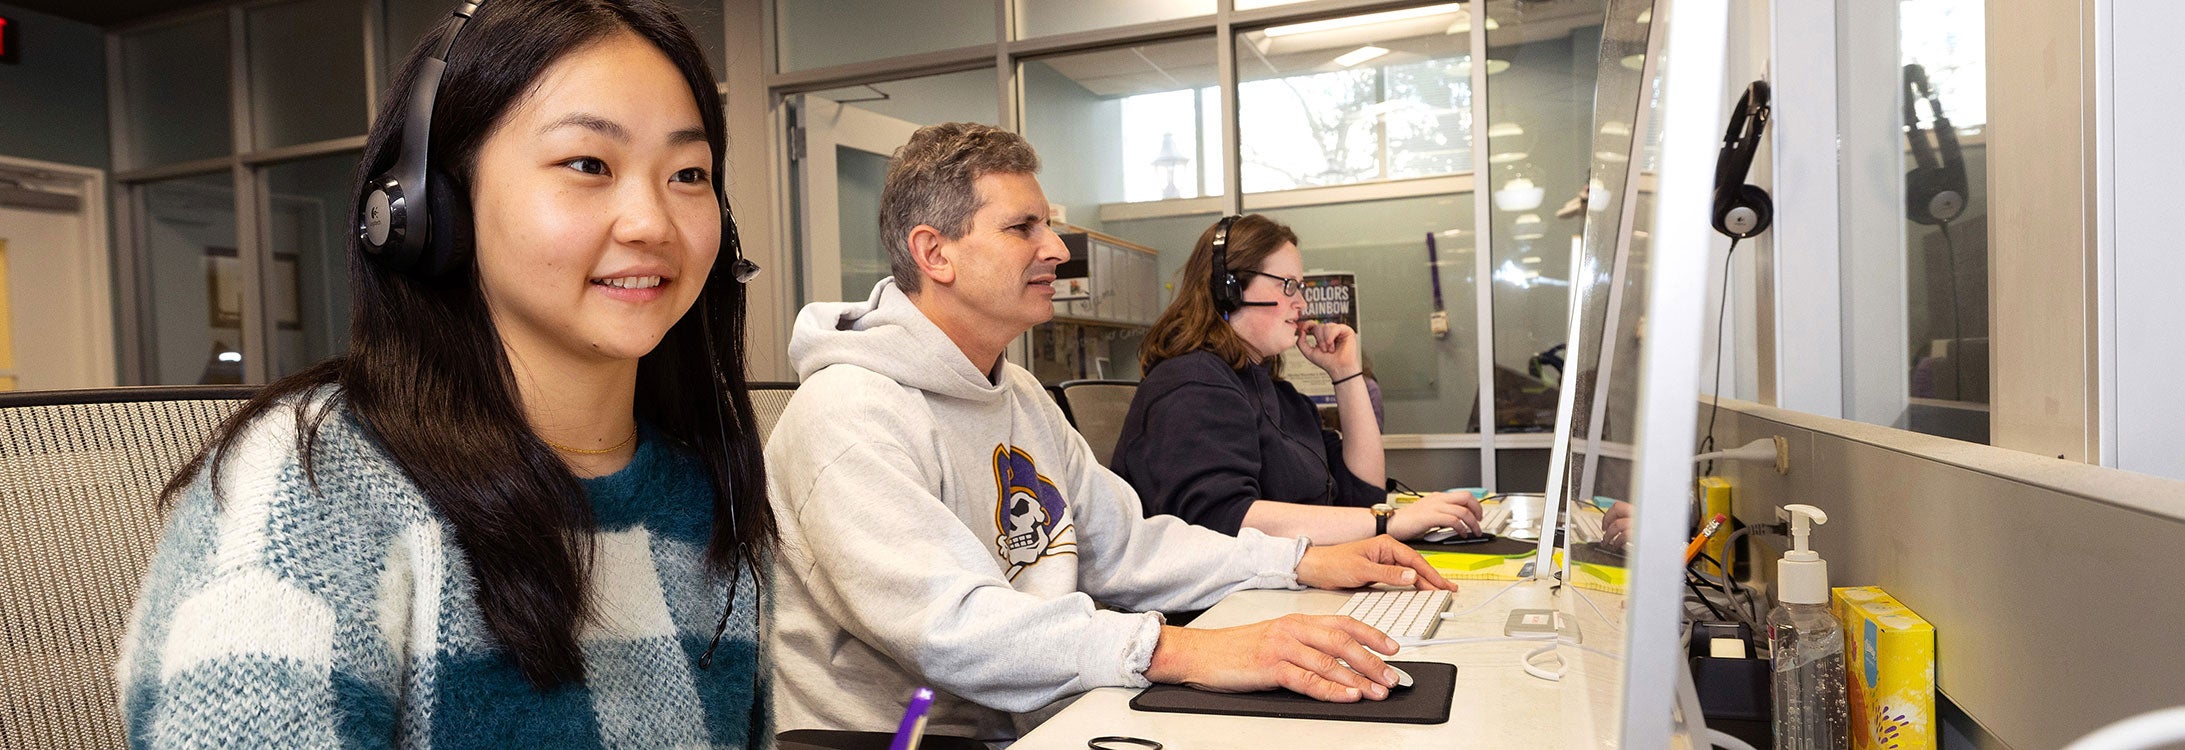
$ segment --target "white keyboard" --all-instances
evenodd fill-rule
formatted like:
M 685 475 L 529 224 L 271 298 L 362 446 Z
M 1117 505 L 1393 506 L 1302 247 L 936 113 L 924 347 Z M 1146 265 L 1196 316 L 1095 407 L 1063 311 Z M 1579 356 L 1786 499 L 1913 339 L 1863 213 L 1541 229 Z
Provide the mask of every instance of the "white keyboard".
M 1595 542 L 1603 539 L 1603 514 L 1586 510 L 1578 510 L 1571 515 L 1568 527 L 1571 531 L 1571 538 L 1577 542 Z
M 1480 522 L 1479 530 L 1492 534 L 1500 535 L 1506 528 L 1510 514 L 1510 507 L 1499 501 L 1495 503 L 1483 505 L 1483 515 Z
M 1439 621 L 1439 615 L 1448 609 L 1451 603 L 1450 592 L 1441 590 L 1376 590 L 1355 593 L 1336 614 L 1353 617 L 1397 640 L 1400 645 L 1410 645 L 1428 638 Z

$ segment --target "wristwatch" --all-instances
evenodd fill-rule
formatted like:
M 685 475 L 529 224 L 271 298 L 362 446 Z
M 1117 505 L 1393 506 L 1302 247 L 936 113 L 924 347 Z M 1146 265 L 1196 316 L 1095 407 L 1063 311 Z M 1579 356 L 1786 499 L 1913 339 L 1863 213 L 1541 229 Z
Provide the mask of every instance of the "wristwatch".
M 1395 507 L 1386 503 L 1371 505 L 1370 510 L 1375 520 L 1375 536 L 1387 534 L 1389 522 L 1395 511 Z

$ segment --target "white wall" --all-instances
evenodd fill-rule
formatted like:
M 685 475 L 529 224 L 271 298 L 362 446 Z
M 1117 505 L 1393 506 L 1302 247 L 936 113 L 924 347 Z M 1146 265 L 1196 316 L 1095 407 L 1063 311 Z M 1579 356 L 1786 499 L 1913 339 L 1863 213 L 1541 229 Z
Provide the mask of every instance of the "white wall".
M 2104 411 L 2114 420 L 2113 444 L 2103 463 L 2132 471 L 2185 479 L 2185 450 L 2178 449 L 2185 432 L 2185 395 L 2180 394 L 2179 375 L 2185 372 L 2185 305 L 2177 292 L 2185 282 L 2185 262 L 2177 232 L 2177 176 L 2185 173 L 2185 149 L 2179 146 L 2176 126 L 2185 120 L 2185 99 L 2179 98 L 2178 72 L 2185 69 L 2185 51 L 2175 41 L 2176 30 L 2185 28 L 2185 6 L 2170 0 L 2109 0 L 2110 17 L 2094 33 L 2113 79 L 2101 105 L 2113 115 L 2100 135 L 2108 142 L 2101 159 L 2111 178 L 2103 187 L 2106 245 L 2113 253 L 2113 298 L 2104 301 L 2105 324 L 2114 334 L 2103 338 L 2111 353 Z

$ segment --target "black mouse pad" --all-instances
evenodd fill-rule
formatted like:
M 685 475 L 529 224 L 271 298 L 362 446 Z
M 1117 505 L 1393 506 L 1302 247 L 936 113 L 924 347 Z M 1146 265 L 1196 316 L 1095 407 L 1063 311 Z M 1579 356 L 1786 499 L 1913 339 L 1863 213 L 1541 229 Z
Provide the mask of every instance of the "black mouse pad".
M 1179 685 L 1156 685 L 1141 692 L 1129 705 L 1140 711 L 1418 724 L 1446 724 L 1451 713 L 1457 669 L 1451 663 L 1395 661 L 1388 662 L 1413 676 L 1413 687 L 1393 689 L 1389 698 L 1381 701 L 1362 700 L 1356 703 L 1327 703 L 1285 689 L 1252 693 L 1216 693 Z
M 1521 540 L 1504 537 L 1496 537 L 1490 541 L 1458 545 L 1431 543 L 1420 540 L 1414 540 L 1406 544 L 1419 551 L 1468 553 L 1473 554 L 1504 556 L 1531 554 L 1537 552 L 1537 542 L 1529 540 Z

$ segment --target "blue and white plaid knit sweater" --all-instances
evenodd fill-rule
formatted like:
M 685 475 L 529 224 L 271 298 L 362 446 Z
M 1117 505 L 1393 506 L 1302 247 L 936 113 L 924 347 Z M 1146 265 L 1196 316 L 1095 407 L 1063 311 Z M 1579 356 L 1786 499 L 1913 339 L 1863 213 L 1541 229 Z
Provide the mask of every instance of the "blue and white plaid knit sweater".
M 408 479 L 345 410 L 326 419 L 314 457 L 317 490 L 306 480 L 295 447 L 295 412 L 283 407 L 258 420 L 227 455 L 217 504 L 203 475 L 180 497 L 131 619 L 116 672 L 133 747 L 383 747 L 434 748 L 771 747 L 771 713 L 758 635 L 760 605 L 754 576 L 742 575 L 733 618 L 708 670 L 698 668 L 727 594 L 726 581 L 707 572 L 703 557 L 712 519 L 712 493 L 701 466 L 687 451 L 648 430 L 631 465 L 616 474 L 584 482 L 599 525 L 592 579 L 595 614 L 579 631 L 587 678 L 543 693 L 531 686 L 497 645 L 475 602 L 475 581 L 449 529 Z

